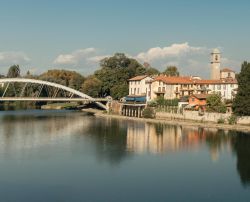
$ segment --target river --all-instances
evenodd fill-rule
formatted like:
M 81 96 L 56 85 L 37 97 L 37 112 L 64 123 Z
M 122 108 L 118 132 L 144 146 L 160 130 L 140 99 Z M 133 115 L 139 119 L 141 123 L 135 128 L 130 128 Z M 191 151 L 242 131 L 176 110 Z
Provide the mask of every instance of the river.
M 66 111 L 52 111 L 29 110 L 25 111 L 0 111 L 0 201 L 47 201 L 130 201 L 204 201 L 250 201 L 250 134 L 240 132 L 184 126 L 179 126 L 120 120 L 108 118 L 95 117 L 82 112 Z

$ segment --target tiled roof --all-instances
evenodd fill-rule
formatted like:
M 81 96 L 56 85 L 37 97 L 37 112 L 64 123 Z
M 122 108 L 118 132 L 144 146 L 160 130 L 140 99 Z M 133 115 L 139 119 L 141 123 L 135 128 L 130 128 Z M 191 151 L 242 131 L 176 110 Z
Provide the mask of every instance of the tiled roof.
M 179 77 L 170 77 L 162 75 L 158 76 L 152 81 L 161 81 L 167 84 L 226 84 L 224 83 L 231 84 L 237 84 L 237 80 L 235 79 L 227 79 L 213 80 L 195 79 L 192 77 L 185 76 Z
M 228 68 L 225 68 L 220 71 L 222 72 L 236 72 Z
M 208 94 L 195 94 L 191 95 L 199 99 L 205 99 L 210 95 Z
M 193 77 L 172 77 L 161 75 L 157 77 L 153 80 L 156 81 L 161 81 L 165 83 L 172 84 L 186 84 L 193 83 L 192 78 Z
M 141 75 L 139 76 L 134 77 L 130 79 L 128 80 L 130 81 L 139 81 L 149 76 L 145 75 Z
M 197 80 L 193 83 L 200 84 L 237 84 L 237 80 L 236 79 L 232 79 L 228 78 L 228 79 L 212 80 Z

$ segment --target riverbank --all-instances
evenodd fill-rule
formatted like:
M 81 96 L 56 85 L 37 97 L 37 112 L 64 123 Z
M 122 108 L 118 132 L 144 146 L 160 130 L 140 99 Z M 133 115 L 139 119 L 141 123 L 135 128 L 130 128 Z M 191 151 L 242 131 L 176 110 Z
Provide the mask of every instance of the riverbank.
M 102 117 L 115 119 L 126 120 L 140 121 L 144 122 L 155 123 L 160 123 L 174 125 L 193 126 L 207 128 L 214 128 L 226 130 L 233 130 L 245 132 L 250 132 L 250 126 L 244 125 L 237 125 L 221 124 L 206 122 L 202 123 L 202 122 L 193 121 L 189 120 L 169 119 L 159 119 L 161 118 L 151 119 L 141 118 L 133 117 L 129 117 L 118 115 L 110 114 L 106 114 L 99 110 L 86 110 L 88 109 L 82 111 L 88 112 L 93 114 L 97 117 Z

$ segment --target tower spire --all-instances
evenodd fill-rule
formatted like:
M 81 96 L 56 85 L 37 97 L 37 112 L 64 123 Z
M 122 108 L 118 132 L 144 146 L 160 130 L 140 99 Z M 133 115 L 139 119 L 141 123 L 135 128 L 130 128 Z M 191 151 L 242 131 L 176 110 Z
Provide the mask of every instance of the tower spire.
M 220 79 L 220 70 L 221 58 L 221 54 L 219 50 L 218 49 L 214 49 L 211 54 L 211 79 L 217 80 Z

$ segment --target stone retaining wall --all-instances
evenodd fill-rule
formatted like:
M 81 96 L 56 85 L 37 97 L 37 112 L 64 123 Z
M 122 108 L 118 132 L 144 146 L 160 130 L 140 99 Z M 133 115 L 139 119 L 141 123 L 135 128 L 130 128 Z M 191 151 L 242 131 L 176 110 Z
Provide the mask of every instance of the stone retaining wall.
M 183 114 L 179 114 L 163 112 L 158 112 L 156 113 L 156 117 L 162 119 L 166 118 L 167 119 L 177 119 L 188 120 L 204 122 L 212 122 L 217 123 L 219 119 L 224 119 L 226 124 L 228 118 L 232 115 L 229 113 L 224 114 L 222 113 L 211 113 L 205 112 L 204 115 L 200 116 L 198 111 L 184 111 Z M 245 116 L 247 117 L 238 117 L 237 122 L 239 124 L 250 125 L 250 116 Z

